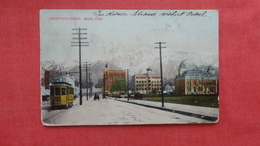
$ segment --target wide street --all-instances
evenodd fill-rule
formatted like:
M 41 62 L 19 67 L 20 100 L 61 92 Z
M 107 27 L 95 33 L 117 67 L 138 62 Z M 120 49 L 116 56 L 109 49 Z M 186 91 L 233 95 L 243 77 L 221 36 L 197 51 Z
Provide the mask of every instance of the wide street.
M 51 109 L 49 101 L 42 102 L 42 120 L 45 125 L 120 125 L 143 124 L 161 124 L 184 123 L 210 123 L 210 121 L 205 120 L 193 117 L 183 115 L 171 112 L 142 106 L 129 103 L 121 102 L 111 98 L 107 99 L 93 100 L 93 97 L 86 101 L 86 97 L 83 97 L 83 104 L 79 106 L 79 99 L 74 101 L 74 106 L 69 109 Z

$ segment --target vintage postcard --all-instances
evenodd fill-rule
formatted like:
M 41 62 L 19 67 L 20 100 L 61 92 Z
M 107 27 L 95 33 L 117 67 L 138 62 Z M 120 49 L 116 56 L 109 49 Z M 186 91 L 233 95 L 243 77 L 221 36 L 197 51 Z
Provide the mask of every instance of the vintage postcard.
M 218 10 L 213 10 L 40 10 L 40 32 L 41 96 L 41 117 L 43 125 L 50 126 L 96 125 L 122 125 L 167 124 L 212 123 L 216 123 L 219 119 L 219 41 Z

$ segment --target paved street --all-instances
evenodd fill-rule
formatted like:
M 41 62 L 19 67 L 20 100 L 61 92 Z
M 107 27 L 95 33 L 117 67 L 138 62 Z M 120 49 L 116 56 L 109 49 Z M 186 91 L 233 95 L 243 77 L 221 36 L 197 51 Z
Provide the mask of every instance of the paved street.
M 95 101 L 92 99 L 86 100 L 86 98 L 83 98 L 83 103 L 80 107 L 79 103 L 79 99 L 76 100 L 73 107 L 69 109 L 58 109 L 52 110 L 48 102 L 42 102 L 42 117 L 43 123 L 53 125 L 112 125 L 116 124 L 116 125 L 139 124 L 161 124 L 182 123 L 210 123 L 210 121 L 205 120 L 193 117 L 183 115 L 167 111 L 160 110 L 138 105 L 123 102 L 112 99 L 113 98 L 107 99 L 102 99 L 99 101 Z

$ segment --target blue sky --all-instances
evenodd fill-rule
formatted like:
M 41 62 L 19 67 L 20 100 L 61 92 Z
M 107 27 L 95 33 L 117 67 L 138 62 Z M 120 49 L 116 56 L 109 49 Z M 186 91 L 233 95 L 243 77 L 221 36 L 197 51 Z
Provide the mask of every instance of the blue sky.
M 65 58 L 69 58 L 72 60 L 78 60 L 78 48 L 71 46 L 72 39 L 74 31 L 71 29 L 76 27 L 87 28 L 87 40 L 89 43 L 89 47 L 82 47 L 82 60 L 87 60 L 94 61 L 102 59 L 107 60 L 111 54 L 133 52 L 140 50 L 142 48 L 149 48 L 153 49 L 156 45 L 153 43 L 160 41 L 165 42 L 168 50 L 191 52 L 199 52 L 213 54 L 218 54 L 218 30 L 218 12 L 214 10 L 199 10 L 201 11 L 189 10 L 188 11 L 180 10 L 176 11 L 179 13 L 186 13 L 190 12 L 195 13 L 206 13 L 203 17 L 199 16 L 189 16 L 185 15 L 179 16 L 158 16 L 163 12 L 174 12 L 177 10 L 166 10 L 162 11 L 156 10 L 143 11 L 143 13 L 156 13 L 156 16 L 134 16 L 130 15 L 138 10 L 102 10 L 102 13 L 105 15 L 112 11 L 120 13 L 125 13 L 129 16 L 99 16 L 98 18 L 103 20 L 84 20 L 84 17 L 89 18 L 97 18 L 92 14 L 99 10 L 42 10 L 40 15 L 41 51 L 41 61 L 52 60 L 62 60 Z M 76 17 L 81 19 L 79 20 L 60 20 L 66 18 L 70 19 L 70 17 Z M 59 20 L 51 20 L 51 17 L 61 19 Z

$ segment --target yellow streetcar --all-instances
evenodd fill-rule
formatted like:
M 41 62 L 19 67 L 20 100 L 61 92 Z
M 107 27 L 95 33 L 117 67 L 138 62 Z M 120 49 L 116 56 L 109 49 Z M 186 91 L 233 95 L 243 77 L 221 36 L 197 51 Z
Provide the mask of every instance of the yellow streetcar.
M 64 107 L 69 108 L 73 106 L 74 98 L 74 81 L 72 77 L 67 75 L 62 75 L 64 76 L 58 76 L 54 77 L 51 79 L 50 90 L 50 103 L 52 107 Z

